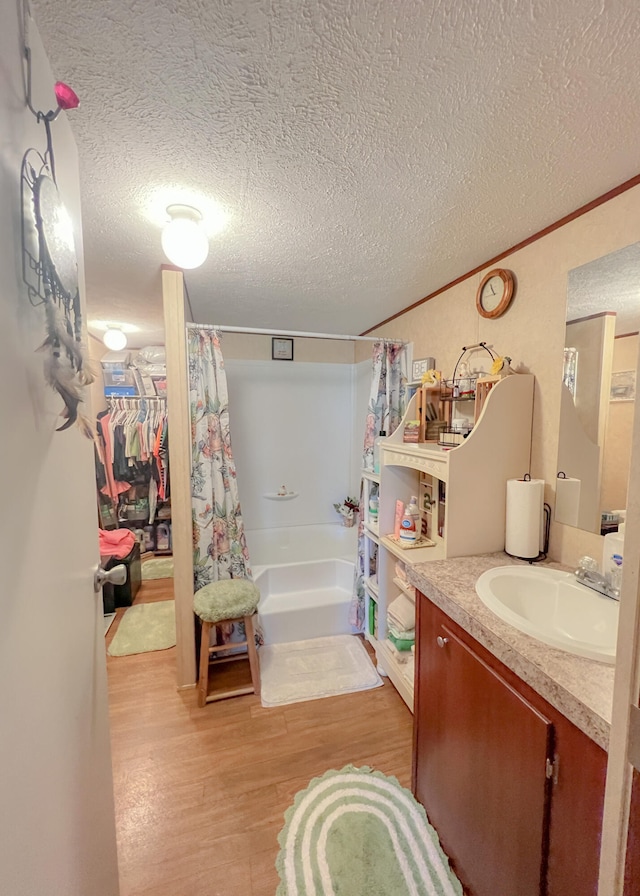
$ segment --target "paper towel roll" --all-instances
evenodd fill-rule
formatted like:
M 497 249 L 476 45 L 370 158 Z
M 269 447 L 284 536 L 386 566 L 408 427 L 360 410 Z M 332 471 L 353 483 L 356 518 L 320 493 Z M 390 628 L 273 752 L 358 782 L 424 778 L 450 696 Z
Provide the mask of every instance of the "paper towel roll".
M 563 478 L 559 477 L 556 481 L 556 491 L 555 520 L 560 523 L 576 527 L 578 526 L 581 484 L 581 480 L 569 477 Z
M 543 545 L 543 524 L 544 480 L 535 480 L 513 479 L 507 481 L 505 551 L 513 556 L 528 559 L 537 557 Z

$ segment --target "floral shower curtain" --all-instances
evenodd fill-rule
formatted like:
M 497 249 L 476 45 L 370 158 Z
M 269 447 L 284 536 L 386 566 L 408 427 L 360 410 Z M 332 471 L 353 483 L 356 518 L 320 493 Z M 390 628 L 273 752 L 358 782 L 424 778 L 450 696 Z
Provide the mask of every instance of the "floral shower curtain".
M 192 446 L 192 468 L 191 483 L 192 503 L 194 590 L 221 579 L 238 578 L 251 578 L 251 573 L 242 517 L 230 436 L 227 382 L 218 329 L 189 329 L 188 336 L 188 353 Z
M 373 344 L 371 389 L 365 431 L 362 468 L 373 472 L 373 453 L 374 441 L 382 430 L 388 436 L 392 434 L 400 423 L 405 410 L 407 374 L 407 359 L 406 344 L 380 341 Z M 365 509 L 363 505 L 363 491 L 361 483 L 358 541 L 358 550 L 356 562 L 353 593 L 350 610 L 350 623 L 360 630 L 364 629 L 365 602 L 364 587 L 364 535 L 363 524 L 365 517 Z

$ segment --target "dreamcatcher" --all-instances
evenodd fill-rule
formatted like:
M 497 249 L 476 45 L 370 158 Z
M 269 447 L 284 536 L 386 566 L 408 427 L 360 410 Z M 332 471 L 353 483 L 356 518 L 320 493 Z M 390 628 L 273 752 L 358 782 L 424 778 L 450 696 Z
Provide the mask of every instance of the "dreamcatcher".
M 31 99 L 31 55 L 29 47 L 25 45 L 27 105 L 38 121 L 44 124 L 47 144 L 44 154 L 31 147 L 23 156 L 21 174 L 22 223 L 22 271 L 29 298 L 33 306 L 44 305 L 46 324 L 46 338 L 39 350 L 45 354 L 44 370 L 47 382 L 60 396 L 65 404 L 62 414 L 66 419 L 57 431 L 66 430 L 76 422 L 87 436 L 92 437 L 91 423 L 79 411 L 79 405 L 83 400 L 84 387 L 95 379 L 86 367 L 82 343 L 82 321 L 78 277 L 78 269 L 72 220 L 62 200 L 57 186 L 51 127 L 61 110 L 75 109 L 80 103 L 74 91 L 60 81 L 54 86 L 58 108 L 45 113 L 34 109 Z

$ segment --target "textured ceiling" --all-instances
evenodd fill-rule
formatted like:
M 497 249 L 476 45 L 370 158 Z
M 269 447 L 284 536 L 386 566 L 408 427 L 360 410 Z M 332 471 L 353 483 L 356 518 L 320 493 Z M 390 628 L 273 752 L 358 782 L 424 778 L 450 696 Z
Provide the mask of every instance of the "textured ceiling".
M 616 312 L 616 335 L 640 331 L 640 243 L 634 243 L 620 250 L 613 252 L 569 272 L 568 279 L 567 320 L 574 320 L 606 311 Z
M 80 151 L 89 316 L 147 326 L 139 340 L 154 342 L 152 328 L 160 324 L 160 233 L 166 204 L 192 200 L 211 220 L 217 206 L 227 214 L 227 228 L 212 237 L 209 259 L 186 279 L 196 320 L 225 324 L 339 332 L 362 331 L 638 173 L 640 118 L 640 5 L 626 0 L 446 0 L 38 0 L 34 8 L 56 76 L 72 84 L 83 104 L 70 115 Z

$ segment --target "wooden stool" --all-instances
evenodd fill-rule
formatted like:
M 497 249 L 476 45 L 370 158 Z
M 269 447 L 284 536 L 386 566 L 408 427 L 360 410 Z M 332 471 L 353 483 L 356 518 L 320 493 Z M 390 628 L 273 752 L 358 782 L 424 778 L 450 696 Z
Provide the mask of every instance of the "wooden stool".
M 201 708 L 207 703 L 233 696 L 254 693 L 260 696 L 260 672 L 254 632 L 253 618 L 256 613 L 260 594 L 258 589 L 249 579 L 225 579 L 209 584 L 198 590 L 194 596 L 194 610 L 202 622 L 198 691 L 198 703 Z M 220 657 L 214 656 L 219 652 L 243 646 L 247 647 L 251 675 L 252 685 L 208 694 L 208 681 L 209 665 L 237 660 L 246 658 L 244 653 Z M 246 641 L 210 647 L 210 631 L 218 625 L 236 622 L 244 622 Z

